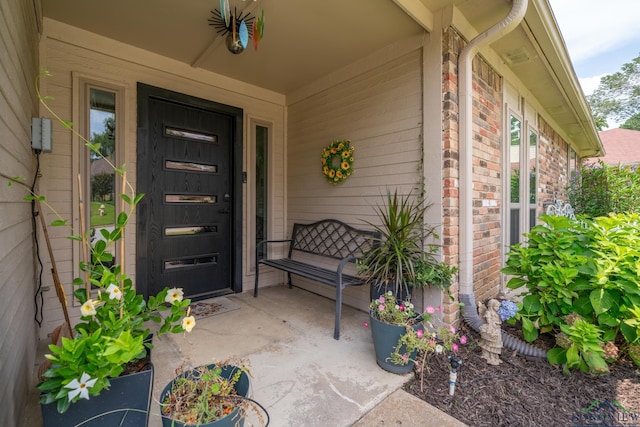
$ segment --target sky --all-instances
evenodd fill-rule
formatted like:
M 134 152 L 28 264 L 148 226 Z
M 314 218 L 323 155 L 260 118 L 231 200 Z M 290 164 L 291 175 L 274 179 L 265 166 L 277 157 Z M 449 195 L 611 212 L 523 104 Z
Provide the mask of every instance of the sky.
M 597 87 L 601 77 L 608 74 L 612 74 L 620 70 L 623 64 L 629 62 L 640 55 L 640 0 L 549 0 L 553 12 L 565 42 L 576 73 L 585 95 L 591 94 Z

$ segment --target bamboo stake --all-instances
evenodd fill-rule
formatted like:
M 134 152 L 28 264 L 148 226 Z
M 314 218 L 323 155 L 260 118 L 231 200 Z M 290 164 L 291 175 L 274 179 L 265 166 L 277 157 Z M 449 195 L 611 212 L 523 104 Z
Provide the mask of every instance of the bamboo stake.
M 120 249 L 119 254 L 120 258 L 121 272 L 124 276 L 125 270 L 124 254 L 125 248 L 125 243 L 124 226 L 121 230 Z M 121 194 L 126 194 L 126 171 L 123 172 L 121 179 Z M 124 212 L 126 208 L 122 205 L 123 201 L 122 200 L 121 204 L 121 212 Z M 127 217 L 127 222 L 129 219 Z M 117 224 L 117 217 L 116 222 Z
M 54 256 L 43 212 L 40 203 L 36 198 L 36 202 L 38 207 L 38 213 L 43 231 L 52 267 L 51 269 L 56 293 L 62 307 L 65 320 L 72 338 L 73 338 L 73 328 L 72 328 L 67 308 L 68 304 L 65 291 L 60 281 Z
M 88 252 L 86 237 L 84 204 L 83 201 L 83 192 L 81 179 L 81 175 L 79 173 L 77 176 L 78 183 L 79 203 L 80 226 L 82 246 L 83 260 L 85 266 L 84 271 L 85 280 L 86 296 L 87 300 L 91 299 L 91 294 L 90 273 L 87 269 L 88 263 Z

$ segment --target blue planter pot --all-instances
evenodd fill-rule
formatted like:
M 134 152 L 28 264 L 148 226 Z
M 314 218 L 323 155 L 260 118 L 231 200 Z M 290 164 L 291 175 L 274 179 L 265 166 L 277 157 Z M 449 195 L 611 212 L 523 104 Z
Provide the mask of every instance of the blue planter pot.
M 386 323 L 382 322 L 370 315 L 370 323 L 374 345 L 376 356 L 376 362 L 384 370 L 397 374 L 405 374 L 411 372 L 414 366 L 414 360 L 416 356 L 415 350 L 411 355 L 409 362 L 405 365 L 397 365 L 391 362 L 390 358 L 399 340 L 406 332 L 406 327 Z
M 164 388 L 160 396 L 160 411 L 162 415 L 162 421 L 163 427 L 186 427 L 193 426 L 193 424 L 186 424 L 174 420 L 169 416 L 164 415 L 162 402 L 170 395 L 171 389 L 176 379 L 187 377 L 193 371 L 187 371 L 177 377 Z M 240 417 L 239 408 L 235 408 L 231 413 L 224 417 L 209 423 L 198 424 L 198 426 L 203 427 L 215 426 L 216 427 L 244 427 L 244 419 Z M 249 392 L 249 378 L 247 373 L 243 372 L 234 386 L 236 393 L 240 396 L 247 397 Z M 232 377 L 238 368 L 234 366 L 227 366 L 222 369 L 221 376 L 228 379 Z M 212 369 L 217 365 L 211 364 L 206 367 Z
M 90 396 L 89 400 L 82 399 L 70 405 L 69 409 L 63 414 L 58 413 L 56 403 L 41 406 L 44 427 L 74 426 L 93 427 L 111 426 L 134 427 L 148 426 L 148 416 L 151 402 L 154 370 L 153 364 L 149 363 L 150 369 L 110 379 L 111 386 L 108 390 L 104 390 L 97 396 Z

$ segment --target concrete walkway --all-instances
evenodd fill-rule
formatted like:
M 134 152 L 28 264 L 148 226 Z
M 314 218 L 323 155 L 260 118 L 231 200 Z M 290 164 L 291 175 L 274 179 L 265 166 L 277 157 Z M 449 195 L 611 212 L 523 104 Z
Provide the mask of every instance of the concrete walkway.
M 362 325 L 368 320 L 368 314 L 348 307 L 343 308 L 341 340 L 333 340 L 334 302 L 306 291 L 279 286 L 262 290 L 258 299 L 247 293 L 225 296 L 237 305 L 238 309 L 198 320 L 196 327 L 190 334 L 155 336 L 152 358 L 155 367 L 154 396 L 149 423 L 150 427 L 162 426 L 157 398 L 180 365 L 189 368 L 236 356 L 249 361 L 252 373 L 251 384 L 251 397 L 261 403 L 269 413 L 271 427 L 283 427 L 398 426 L 462 426 L 463 424 L 403 391 L 400 387 L 411 377 L 392 374 L 377 367 L 370 330 Z M 251 414 L 245 423 L 247 427 L 263 425 L 255 414 Z M 35 417 L 24 425 L 38 427 L 42 423 Z

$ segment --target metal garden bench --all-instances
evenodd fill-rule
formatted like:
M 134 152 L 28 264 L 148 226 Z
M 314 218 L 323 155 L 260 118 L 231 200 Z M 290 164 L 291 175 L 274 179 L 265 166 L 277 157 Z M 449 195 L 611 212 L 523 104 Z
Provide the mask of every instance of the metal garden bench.
M 340 324 L 343 289 L 348 286 L 359 286 L 365 283 L 363 279 L 357 276 L 343 273 L 345 266 L 350 263 L 354 263 L 365 252 L 374 246 L 379 236 L 376 232 L 354 228 L 340 221 L 331 219 L 327 219 L 309 224 L 294 223 L 291 239 L 283 240 L 262 240 L 256 247 L 256 269 L 254 297 L 258 296 L 259 268 L 260 264 L 287 272 L 289 288 L 292 288 L 291 275 L 297 275 L 335 288 L 336 301 L 334 338 L 338 341 L 340 333 Z M 288 254 L 286 258 L 274 259 L 259 259 L 262 246 L 276 243 L 288 243 Z M 314 259 L 324 261 L 332 260 L 331 265 L 337 264 L 334 269 L 312 264 Z M 314 256 L 306 259 L 304 254 L 310 254 Z

